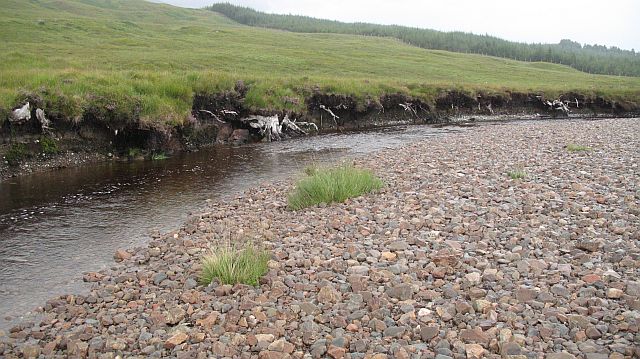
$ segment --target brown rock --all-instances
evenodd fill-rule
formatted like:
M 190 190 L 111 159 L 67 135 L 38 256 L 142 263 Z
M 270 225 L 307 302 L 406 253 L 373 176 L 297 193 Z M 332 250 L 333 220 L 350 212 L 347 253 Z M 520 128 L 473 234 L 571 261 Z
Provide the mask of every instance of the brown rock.
M 381 255 L 381 259 L 388 261 L 393 261 L 397 258 L 397 254 L 393 252 L 382 252 Z
M 389 297 L 398 299 L 402 301 L 410 299 L 413 297 L 413 286 L 410 284 L 400 284 L 387 289 L 386 293 Z
M 326 286 L 321 288 L 317 296 L 317 298 L 318 302 L 323 303 L 334 303 L 338 301 L 339 297 L 339 293 L 337 293 L 335 289 L 331 286 Z
M 79 358 L 85 358 L 87 357 L 88 349 L 88 343 L 80 341 L 74 341 L 67 343 L 67 353 L 70 357 Z
M 622 290 L 615 288 L 609 288 L 607 291 L 607 297 L 611 299 L 617 299 L 621 298 L 624 293 Z
M 331 345 L 328 350 L 327 352 L 330 357 L 336 359 L 342 358 L 344 357 L 346 353 L 346 349 L 332 345 Z
M 98 282 L 105 276 L 100 273 L 96 272 L 88 272 L 84 274 L 83 279 L 86 282 Z
M 24 344 L 21 349 L 23 357 L 27 359 L 34 359 L 38 357 L 41 353 L 41 349 L 38 345 Z
M 119 249 L 115 251 L 114 258 L 117 261 L 115 262 L 119 262 L 130 259 L 133 256 L 125 250 Z
M 189 337 L 186 333 L 178 332 L 168 339 L 164 344 L 164 348 L 171 350 L 177 346 L 185 342 Z
M 481 345 L 475 344 L 466 344 L 465 346 L 465 350 L 467 357 L 467 358 L 474 359 L 479 359 L 483 357 L 484 355 L 485 350 Z
M 286 353 L 290 354 L 295 350 L 295 346 L 287 341 L 283 338 L 280 338 L 269 345 L 268 348 L 271 351 Z
M 460 336 L 459 334 L 460 339 L 466 342 L 487 343 L 489 342 L 489 338 L 479 329 L 464 329 L 460 331 Z
M 602 280 L 602 278 L 600 275 L 594 274 L 588 274 L 584 276 L 583 275 L 582 280 L 588 284 L 592 284 L 594 283 Z
M 420 330 L 420 335 L 422 340 L 426 342 L 430 341 L 430 340 L 439 335 L 439 330 L 441 329 L 437 326 L 422 326 Z
M 590 240 L 585 239 L 581 240 L 578 240 L 575 244 L 576 248 L 589 252 L 596 252 L 600 247 L 600 242 L 595 240 Z
M 536 290 L 535 290 L 531 288 L 521 287 L 517 289 L 516 294 L 516 299 L 520 302 L 527 302 L 533 300 L 537 297 L 538 294 Z

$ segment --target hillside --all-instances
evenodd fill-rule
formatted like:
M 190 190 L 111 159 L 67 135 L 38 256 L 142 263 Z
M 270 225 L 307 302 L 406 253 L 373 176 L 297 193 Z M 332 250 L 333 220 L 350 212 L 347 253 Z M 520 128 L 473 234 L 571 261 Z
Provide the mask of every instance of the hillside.
M 427 49 L 444 50 L 463 53 L 473 53 L 533 62 L 541 61 L 566 65 L 585 72 L 601 74 L 635 76 L 640 76 L 640 53 L 617 48 L 598 45 L 583 45 L 566 39 L 557 44 L 530 44 L 514 42 L 487 35 L 478 35 L 461 32 L 447 32 L 393 25 L 381 25 L 366 23 L 347 23 L 304 16 L 272 14 L 265 13 L 227 3 L 218 3 L 209 7 L 209 9 L 223 14 L 233 20 L 246 25 L 306 33 L 333 33 L 396 38 L 408 44 Z
M 554 97 L 564 93 L 577 93 L 604 103 L 624 103 L 627 109 L 640 103 L 640 78 L 590 75 L 562 65 L 521 62 L 493 57 L 421 49 L 393 39 L 334 34 L 306 34 L 250 27 L 236 23 L 212 11 L 185 9 L 138 0 L 3 0 L 0 18 L 0 107 L 5 119 L 9 110 L 30 99 L 42 106 L 53 121 L 67 121 L 76 125 L 84 121 L 105 122 L 108 128 L 181 126 L 190 115 L 195 94 L 216 94 L 232 90 L 239 80 L 243 81 L 242 105 L 249 111 L 289 110 L 304 114 L 308 109 L 308 100 L 313 93 L 340 94 L 354 99 L 358 108 L 377 101 L 381 95 L 399 93 L 433 105 L 438 98 L 454 90 L 474 98 L 478 93 L 509 97 L 511 92 L 532 93 Z

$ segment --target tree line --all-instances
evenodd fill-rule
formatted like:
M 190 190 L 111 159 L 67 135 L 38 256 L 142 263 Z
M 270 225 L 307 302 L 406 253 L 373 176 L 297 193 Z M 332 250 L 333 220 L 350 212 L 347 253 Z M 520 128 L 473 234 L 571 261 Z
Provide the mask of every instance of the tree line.
M 380 25 L 365 23 L 346 23 L 337 21 L 318 19 L 305 16 L 269 14 L 256 11 L 250 8 L 237 6 L 227 3 L 216 3 L 207 9 L 220 13 L 237 22 L 250 26 L 270 28 L 302 33 L 333 33 L 396 38 L 408 44 L 427 49 L 445 50 L 455 52 L 480 54 L 531 62 L 547 62 L 566 65 L 587 73 L 628 76 L 640 76 L 640 54 L 634 51 L 600 45 L 583 45 L 577 42 L 565 39 L 556 44 L 529 44 L 504 40 L 493 36 L 459 32 L 447 32 L 394 25 Z

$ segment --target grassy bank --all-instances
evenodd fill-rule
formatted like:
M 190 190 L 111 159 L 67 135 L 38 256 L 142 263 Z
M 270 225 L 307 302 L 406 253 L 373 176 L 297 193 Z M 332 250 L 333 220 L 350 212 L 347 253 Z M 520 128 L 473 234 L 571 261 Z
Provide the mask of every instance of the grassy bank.
M 110 108 L 112 118 L 133 118 L 148 126 L 179 125 L 187 119 L 195 93 L 214 93 L 231 89 L 238 80 L 243 80 L 248 87 L 244 105 L 251 109 L 287 109 L 301 111 L 305 109 L 305 100 L 314 90 L 350 95 L 360 101 L 386 93 L 403 93 L 432 103 L 441 90 L 456 89 L 467 92 L 503 93 L 507 91 L 536 92 L 552 96 L 571 91 L 622 101 L 640 103 L 640 78 L 589 75 L 564 66 L 541 63 L 526 63 L 484 56 L 425 50 L 403 44 L 397 40 L 333 34 L 300 34 L 242 26 L 212 11 L 184 9 L 137 0 L 51 0 L 29 1 L 5 0 L 0 18 L 0 107 L 5 112 L 34 94 L 44 99 L 45 109 L 54 119 L 80 121 L 86 118 L 88 109 Z

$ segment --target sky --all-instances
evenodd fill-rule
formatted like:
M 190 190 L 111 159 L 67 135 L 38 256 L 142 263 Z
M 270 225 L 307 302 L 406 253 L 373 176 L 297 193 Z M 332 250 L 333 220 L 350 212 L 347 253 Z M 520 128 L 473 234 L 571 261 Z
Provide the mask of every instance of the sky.
M 381 24 L 394 24 L 447 31 L 462 31 L 480 34 L 487 34 L 514 41 L 544 43 L 556 43 L 565 38 L 582 43 L 616 46 L 625 49 L 640 51 L 640 1 L 634 0 L 563 0 L 538 0 L 530 1 L 506 0 L 442 0 L 438 1 L 426 0 L 246 0 L 225 0 L 231 3 L 270 13 L 303 15 L 347 22 L 367 22 Z M 179 6 L 197 8 L 207 6 L 219 0 L 152 0 Z

